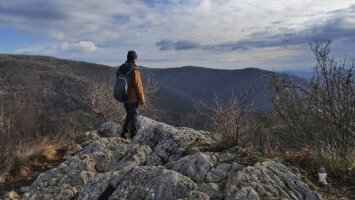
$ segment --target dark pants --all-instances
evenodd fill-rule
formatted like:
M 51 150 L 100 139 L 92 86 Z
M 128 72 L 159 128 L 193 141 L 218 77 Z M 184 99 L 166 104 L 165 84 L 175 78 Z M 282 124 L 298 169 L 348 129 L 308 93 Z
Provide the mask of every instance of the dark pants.
M 132 139 L 137 133 L 138 126 L 137 128 L 138 109 L 139 104 L 138 102 L 136 103 L 124 103 L 124 107 L 126 112 L 126 116 L 125 121 L 123 128 L 123 133 L 127 133 L 129 129 L 130 133 Z

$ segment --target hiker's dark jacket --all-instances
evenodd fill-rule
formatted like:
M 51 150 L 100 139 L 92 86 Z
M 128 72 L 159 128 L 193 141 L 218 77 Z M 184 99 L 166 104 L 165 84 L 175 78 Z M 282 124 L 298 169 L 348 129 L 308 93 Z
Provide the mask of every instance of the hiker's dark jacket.
M 134 62 L 126 62 L 120 66 L 116 73 L 116 77 L 118 77 L 120 73 L 121 74 L 126 74 L 131 68 L 136 67 L 131 73 L 131 74 L 128 78 L 128 99 L 127 103 L 134 103 L 138 102 L 142 105 L 145 101 L 145 100 L 142 81 L 140 72 L 137 65 L 136 66 Z

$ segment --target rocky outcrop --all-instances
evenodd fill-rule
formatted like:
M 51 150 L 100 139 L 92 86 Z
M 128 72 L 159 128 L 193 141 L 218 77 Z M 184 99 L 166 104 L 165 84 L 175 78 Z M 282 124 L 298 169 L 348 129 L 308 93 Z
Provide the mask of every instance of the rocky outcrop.
M 279 161 L 273 160 L 267 160 L 251 166 L 244 166 L 240 164 L 237 154 L 238 148 L 222 152 L 214 152 L 207 149 L 214 141 L 210 132 L 198 131 L 188 128 L 178 128 L 143 117 L 139 118 L 140 129 L 138 133 L 131 142 L 118 137 L 120 127 L 112 123 L 105 123 L 99 130 L 86 133 L 80 138 L 81 144 L 72 147 L 67 153 L 65 161 L 56 167 L 39 175 L 37 179 L 29 186 L 21 188 L 21 197 L 12 191 L 3 198 L 40 199 L 75 199 L 86 200 L 97 199 L 104 196 L 108 199 L 197 199 L 203 200 L 214 199 L 320 199 L 319 195 L 313 191 L 301 180 L 300 175 L 294 172 Z
M 310 190 L 302 181 L 300 177 L 295 174 L 288 168 L 284 165 L 273 160 L 269 160 L 262 163 L 259 163 L 254 166 L 249 166 L 238 172 L 238 174 L 232 178 L 228 180 L 227 184 L 226 193 L 226 199 L 319 199 L 318 195 Z

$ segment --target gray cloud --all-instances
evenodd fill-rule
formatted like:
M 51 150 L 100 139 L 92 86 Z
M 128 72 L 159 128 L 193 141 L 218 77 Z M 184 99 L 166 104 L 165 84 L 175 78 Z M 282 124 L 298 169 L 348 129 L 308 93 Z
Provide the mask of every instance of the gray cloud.
M 175 50 L 186 50 L 199 48 L 201 46 L 199 43 L 187 40 L 179 40 L 176 42 L 175 42 L 171 40 L 163 40 L 156 42 L 156 46 L 160 48 L 158 49 L 161 50 L 161 51 L 174 49 Z
M 174 41 L 170 40 L 161 40 L 157 42 L 156 41 L 156 46 L 160 48 L 158 49 L 161 50 L 161 51 L 174 49 L 174 43 L 175 45 Z
M 204 47 L 204 49 L 211 50 L 242 50 L 250 48 L 255 48 L 278 47 L 285 47 L 295 45 L 307 44 L 310 42 L 317 40 L 328 40 L 326 39 L 335 40 L 345 38 L 349 39 L 351 38 L 355 38 L 355 27 L 345 27 L 344 24 L 345 18 L 334 18 L 321 25 L 312 27 L 305 30 L 299 32 L 289 33 L 274 35 L 269 37 L 261 38 L 252 38 L 247 40 L 243 40 L 235 42 L 219 44 L 215 45 L 208 45 Z
M 194 49 L 200 47 L 200 45 L 198 43 L 186 40 L 181 40 L 177 41 L 174 45 L 175 45 L 175 50 L 183 50 Z
M 343 9 L 339 9 L 328 12 L 328 14 L 334 14 L 338 15 L 336 14 L 342 15 L 347 12 L 354 13 L 355 11 L 355 4 L 350 5 L 348 8 Z
M 320 40 L 336 40 L 344 38 L 348 41 L 355 41 L 355 26 L 352 26 L 347 23 L 349 18 L 355 14 L 355 5 L 348 7 L 350 8 L 329 12 L 335 14 L 336 13 L 339 15 L 334 15 L 323 23 L 318 24 L 314 24 L 309 28 L 292 32 L 267 36 L 271 33 L 267 31 L 251 32 L 249 39 L 241 40 L 209 45 L 203 45 L 193 41 L 181 40 L 175 42 L 171 40 L 162 40 L 156 43 L 160 50 L 171 50 L 173 49 L 178 50 L 199 49 L 213 51 L 224 51 L 245 50 L 255 48 L 285 47 L 296 45 L 308 44 L 313 41 Z
M 0 12 L 4 15 L 6 15 L 16 17 L 21 17 L 27 20 L 46 20 L 44 21 L 53 20 L 62 20 L 66 19 L 66 17 L 65 13 L 60 11 L 57 6 L 53 3 L 45 1 L 36 1 L 38 2 L 34 2 L 26 3 L 20 7 L 15 5 L 16 6 L 6 6 L 0 5 Z

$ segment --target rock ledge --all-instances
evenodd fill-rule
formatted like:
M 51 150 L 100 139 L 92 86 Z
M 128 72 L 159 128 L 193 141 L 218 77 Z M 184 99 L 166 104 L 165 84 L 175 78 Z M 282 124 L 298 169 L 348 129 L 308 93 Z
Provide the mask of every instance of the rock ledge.
M 210 132 L 199 131 L 188 128 L 178 128 L 140 116 L 139 121 L 140 127 L 139 132 L 131 142 L 118 137 L 119 126 L 113 123 L 105 123 L 99 130 L 102 136 L 97 135 L 97 131 L 86 133 L 82 143 L 68 152 L 65 161 L 56 167 L 39 175 L 37 179 L 28 187 L 21 188 L 21 196 L 12 191 L 6 194 L 3 199 L 74 199 L 87 200 L 96 199 L 105 192 L 107 199 L 155 199 L 159 200 L 172 199 L 198 199 L 202 200 L 213 199 L 294 199 L 317 200 L 321 197 L 309 188 L 301 179 L 300 175 L 295 173 L 280 162 L 275 160 L 269 160 L 250 166 L 244 166 L 239 164 L 236 154 L 236 150 L 221 152 L 213 152 L 204 150 L 214 142 Z

